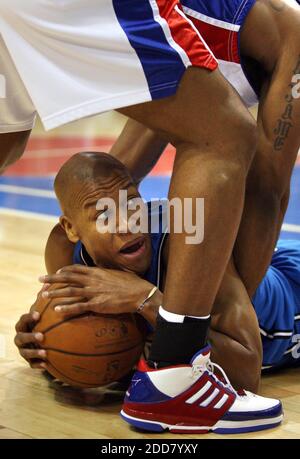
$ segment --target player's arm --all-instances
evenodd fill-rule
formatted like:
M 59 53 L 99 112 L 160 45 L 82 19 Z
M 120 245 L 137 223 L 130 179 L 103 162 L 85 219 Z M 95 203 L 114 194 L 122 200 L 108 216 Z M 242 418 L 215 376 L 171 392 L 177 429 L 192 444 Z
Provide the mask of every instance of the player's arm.
M 149 173 L 164 150 L 168 142 L 158 135 L 158 134 L 139 123 L 129 118 L 122 132 L 111 149 L 110 153 L 126 165 L 134 179 L 138 183 Z
M 53 274 L 65 266 L 70 266 L 73 262 L 74 243 L 70 242 L 64 230 L 60 224 L 55 225 L 50 234 L 47 241 L 44 255 L 46 268 L 48 274 Z
M 300 145 L 300 6 L 289 7 L 287 2 L 280 0 L 258 0 L 249 15 L 241 34 L 241 52 L 244 57 L 256 60 L 264 72 L 265 76 L 260 99 L 258 115 L 258 127 L 259 135 L 257 151 L 248 178 L 244 213 L 235 248 L 235 261 L 250 296 L 255 292 L 269 265 L 288 203 L 290 183 L 290 179 Z

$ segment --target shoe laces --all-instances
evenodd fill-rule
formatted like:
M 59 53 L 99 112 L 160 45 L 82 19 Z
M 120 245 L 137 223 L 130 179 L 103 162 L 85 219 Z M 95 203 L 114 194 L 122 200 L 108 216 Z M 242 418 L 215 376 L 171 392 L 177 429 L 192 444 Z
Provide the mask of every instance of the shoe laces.
M 220 384 L 225 388 L 235 394 L 237 398 L 240 398 L 246 395 L 244 391 L 236 391 L 233 387 L 228 378 L 225 372 L 222 367 L 217 364 L 212 362 L 210 360 L 205 364 L 193 365 L 192 370 L 192 375 L 195 376 L 206 371 L 207 371 L 212 378 L 218 383 L 216 384 Z M 221 378 L 216 375 L 215 372 L 216 368 L 220 372 L 221 376 Z

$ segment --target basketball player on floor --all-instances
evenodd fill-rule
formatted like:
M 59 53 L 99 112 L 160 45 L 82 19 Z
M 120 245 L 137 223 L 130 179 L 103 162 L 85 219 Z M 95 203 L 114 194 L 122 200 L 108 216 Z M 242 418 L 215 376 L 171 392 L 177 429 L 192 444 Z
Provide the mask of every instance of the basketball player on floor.
M 148 204 L 150 239 L 148 234 L 127 234 L 115 236 L 118 240 L 119 251 L 112 250 L 114 245 L 107 234 L 99 234 L 95 242 L 91 241 L 86 215 L 80 214 L 70 219 L 72 208 L 76 207 L 76 180 L 67 180 L 75 166 L 87 176 L 90 174 L 96 186 L 95 176 L 104 183 L 103 174 L 107 177 L 127 177 L 130 193 L 129 200 L 139 197 L 139 192 L 125 168 L 116 160 L 112 160 L 106 153 L 78 153 L 63 166 L 55 181 L 55 189 L 65 214 L 60 218 L 61 224 L 54 227 L 49 237 L 45 252 L 45 262 L 49 276 L 42 280 L 48 282 L 66 282 L 78 288 L 71 290 L 67 288 L 49 291 L 47 297 L 54 298 L 66 298 L 68 306 L 65 312 L 69 314 L 78 314 L 91 310 L 103 313 L 136 312 L 155 284 L 159 288 L 140 312 L 154 328 L 158 309 L 162 300 L 162 293 L 158 290 L 163 290 L 168 260 L 168 251 L 167 204 L 166 200 L 157 200 Z M 292 352 L 298 346 L 294 338 L 300 332 L 300 311 L 298 302 L 300 283 L 300 241 L 285 241 L 279 242 L 267 274 L 260 284 L 253 299 L 254 308 L 258 319 L 263 341 L 263 367 L 279 367 L 297 364 Z M 235 388 L 244 387 L 257 392 L 260 376 L 261 362 L 260 339 L 255 332 L 256 321 L 252 322 L 249 318 L 253 316 L 253 307 L 244 289 L 238 287 L 233 291 L 226 294 L 231 297 L 230 308 L 216 300 L 213 310 L 210 339 L 213 343 L 213 359 L 226 370 Z M 35 343 L 33 335 L 24 332 L 33 322 L 30 314 L 26 314 L 21 319 L 17 327 L 20 331 L 16 339 L 20 352 L 33 367 L 38 366 L 39 353 L 22 347 L 30 342 Z M 101 224 L 108 224 L 108 211 L 99 214 Z M 118 199 L 118 189 L 106 189 L 107 195 Z M 86 246 L 73 232 L 80 226 Z M 80 302 L 80 298 L 84 298 L 88 291 L 88 300 Z M 68 182 L 69 193 L 63 192 Z M 89 269 L 96 266 L 103 269 Z M 72 303 L 68 300 L 72 293 Z
M 10 56 L 47 128 L 53 127 L 78 118 L 114 108 L 152 129 L 174 144 L 177 150 L 169 197 L 206 197 L 206 212 L 205 233 L 213 235 L 198 246 L 184 246 L 185 234 L 170 233 L 170 262 L 166 282 L 163 307 L 159 316 L 150 357 L 157 367 L 165 367 L 168 375 L 168 366 L 191 361 L 192 355 L 197 355 L 196 361 L 207 362 L 206 337 L 209 325 L 209 315 L 233 248 L 243 209 L 246 178 L 256 145 L 254 124 L 236 94 L 220 75 L 215 59 L 183 13 L 177 1 L 133 2 L 131 10 L 126 12 L 122 1 L 103 2 L 100 13 L 93 2 L 70 2 L 67 7 L 32 0 L 25 3 L 14 0 L 8 5 L 0 0 L 1 33 L 9 53 L 6 57 L 12 76 L 18 78 Z M 290 41 L 288 62 L 280 62 L 280 69 L 291 79 L 299 58 L 297 46 L 299 30 L 294 11 L 280 2 L 280 10 L 284 21 L 291 19 L 288 30 L 295 28 L 285 43 Z M 17 136 L 11 135 L 2 137 L 6 151 L 13 149 L 13 141 Z M 98 36 L 107 30 L 98 28 L 101 21 L 111 25 L 114 30 L 109 36 Z M 201 428 L 199 407 L 194 407 L 194 429 Z M 7 97 L 14 110 L 4 112 L 11 114 L 20 113 L 14 106 L 18 101 Z M 85 18 L 89 26 L 89 36 L 81 34 Z M 215 412 L 206 423 L 210 429 L 216 424 Z M 258 1 L 258 5 L 272 9 L 274 2 Z M 128 108 L 128 104 L 145 102 L 154 98 L 161 99 Z M 218 383 L 207 371 L 202 374 L 211 378 L 212 387 Z M 126 74 L 126 85 L 123 76 L 126 65 L 134 71 Z M 188 391 L 199 391 L 200 379 Z M 192 287 L 201 278 L 202 282 L 196 293 Z M 35 63 L 40 64 L 38 74 L 31 71 Z M 177 341 L 169 346 L 175 328 Z M 2 132 L 7 132 L 9 123 L 4 120 Z M 181 274 L 176 269 L 175 260 L 180 260 Z M 99 43 L 110 52 L 100 53 Z M 295 103 L 292 119 L 296 117 L 298 108 Z M 181 422 L 183 430 L 187 418 L 183 415 Z M 163 370 L 154 370 L 161 378 Z M 77 45 L 80 52 L 74 61 Z M 15 86 L 13 78 L 5 79 Z M 164 419 L 170 414 L 166 408 Z M 102 65 L 108 55 L 110 60 Z M 203 260 L 201 265 L 197 264 L 198 259 Z M 19 81 L 25 97 L 23 84 Z M 196 327 L 199 332 L 191 334 Z M 141 29 L 144 40 L 139 36 Z M 133 27 L 136 19 L 138 27 Z
M 163 296 L 169 253 L 166 215 L 167 211 L 166 201 L 149 208 L 149 215 L 156 223 L 156 227 L 151 227 L 152 234 L 126 232 L 113 234 L 94 231 L 97 221 L 98 228 L 107 225 L 112 208 L 102 211 L 88 205 L 92 196 L 96 201 L 109 196 L 117 205 L 117 215 L 119 215 L 119 191 L 126 188 L 129 202 L 139 196 L 137 188 L 124 165 L 107 154 L 93 152 L 77 154 L 65 163 L 56 177 L 55 188 L 63 213 L 60 222 L 51 233 L 46 247 L 45 260 L 49 276 L 42 278 L 43 282 L 67 283 L 73 286 L 42 293 L 50 298 L 61 297 L 61 312 L 68 317 L 90 311 L 101 313 L 136 313 L 140 305 L 145 304 L 139 313 L 155 328 L 156 319 Z M 299 332 L 299 322 L 295 319 L 299 313 L 298 296 L 299 292 L 300 242 L 282 242 L 280 249 L 274 255 L 270 269 L 258 288 L 253 300 L 255 311 L 244 288 L 237 284 L 231 292 L 226 284 L 222 285 L 213 308 L 209 338 L 212 344 L 214 360 L 225 369 L 236 389 L 244 388 L 257 391 L 260 378 L 261 362 L 261 340 L 258 332 L 257 317 L 263 336 L 263 360 L 265 365 L 278 367 L 298 363 L 293 357 L 297 343 L 293 343 L 294 336 Z M 43 349 L 33 350 L 30 345 L 38 343 L 43 348 L 43 337 L 29 332 L 36 320 L 32 314 L 24 314 L 18 324 L 15 342 L 21 354 L 33 368 L 42 367 L 43 358 L 47 363 L 47 352 Z M 152 392 L 156 393 L 160 386 L 152 372 L 148 373 L 146 363 L 140 362 L 138 378 L 142 381 L 139 391 L 149 395 L 149 378 L 153 383 Z M 212 394 L 211 407 L 218 406 L 222 395 L 215 390 L 208 390 L 196 401 L 204 404 Z M 124 412 L 130 415 L 132 410 L 132 401 L 129 397 L 124 404 Z M 232 298 L 229 306 L 218 299 L 224 295 Z M 144 302 L 155 284 L 158 288 L 148 301 Z M 173 382 L 165 393 L 166 397 L 173 389 Z M 174 371 L 173 378 L 181 376 Z M 77 265 L 62 268 L 73 263 Z M 152 403 L 147 409 L 153 409 Z M 280 329 L 286 332 L 279 334 Z

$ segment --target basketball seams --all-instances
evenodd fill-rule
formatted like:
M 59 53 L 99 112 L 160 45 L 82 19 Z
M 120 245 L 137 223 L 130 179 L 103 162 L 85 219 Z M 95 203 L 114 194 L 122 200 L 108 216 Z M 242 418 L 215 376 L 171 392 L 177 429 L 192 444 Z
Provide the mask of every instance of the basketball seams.
M 49 348 L 45 347 L 43 348 L 47 351 L 51 351 L 60 353 L 68 355 L 78 356 L 85 357 L 98 357 L 105 356 L 118 355 L 135 349 L 140 346 L 143 348 L 143 344 L 144 343 L 140 342 L 124 350 L 119 351 L 101 353 L 93 354 L 85 354 L 72 352 L 53 348 Z
M 86 313 L 78 315 L 72 317 L 68 317 L 50 326 L 49 326 L 40 332 L 45 334 L 50 331 L 61 325 L 66 322 L 70 322 L 75 320 L 79 318 L 87 317 L 90 315 L 92 315 L 92 313 Z
M 42 330 L 40 330 L 40 332 L 45 334 L 50 331 L 61 325 L 66 322 L 70 322 L 75 320 L 79 318 L 87 317 L 91 315 L 92 316 L 96 316 L 100 314 L 95 314 L 91 312 L 87 312 L 82 314 L 71 317 L 67 317 L 59 322 L 56 323 Z M 133 325 L 135 325 L 137 326 L 136 318 L 134 317 L 133 318 Z M 51 299 L 49 303 L 46 307 L 44 311 L 47 309 L 51 301 Z M 104 317 L 108 315 L 102 314 L 101 315 L 101 316 L 103 316 Z M 134 316 L 133 314 L 131 315 Z
M 49 369 L 53 368 L 55 371 L 56 372 L 64 378 L 65 378 L 65 381 L 69 380 L 71 382 L 66 384 L 73 385 L 70 383 L 73 383 L 75 387 L 84 387 L 89 388 L 100 387 L 102 386 L 95 386 L 95 385 L 83 382 L 80 381 L 80 382 L 66 375 L 55 367 L 52 363 L 50 363 L 46 364 L 48 365 Z M 59 377 L 54 376 L 58 379 L 60 381 Z
M 106 380 L 103 384 L 87 383 L 73 378 L 64 373 L 59 369 L 51 362 L 47 362 L 48 371 L 51 372 L 51 368 L 59 375 L 53 375 L 60 381 L 60 376 L 64 378 L 64 382 L 72 386 L 72 383 L 76 387 L 83 387 L 88 388 L 103 387 L 109 384 Z M 95 354 L 91 355 L 87 354 L 76 354 L 58 350 L 54 349 L 48 349 L 49 351 L 56 352 L 84 357 L 97 357 L 101 356 L 105 357 L 109 355 L 115 355 L 115 354 L 119 355 L 119 354 L 131 351 L 140 346 L 140 342 L 139 344 L 131 347 L 123 351 L 105 354 Z M 122 373 L 118 377 L 118 379 L 122 378 L 126 373 L 124 369 L 124 374 Z

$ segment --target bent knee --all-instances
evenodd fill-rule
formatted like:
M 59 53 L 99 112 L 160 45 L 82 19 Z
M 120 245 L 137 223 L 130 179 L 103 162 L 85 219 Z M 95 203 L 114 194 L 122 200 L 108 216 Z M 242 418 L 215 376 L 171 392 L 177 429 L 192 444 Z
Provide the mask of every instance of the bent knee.
M 214 138 L 207 141 L 207 146 L 203 144 L 202 138 L 191 141 L 199 149 L 199 154 L 210 155 L 219 162 L 220 167 L 224 171 L 224 175 L 234 176 L 237 174 L 241 176 L 246 177 L 248 173 L 257 149 L 258 139 L 258 132 L 256 123 L 250 114 L 239 112 L 232 113 L 226 124 L 226 133 L 216 131 Z
M 238 156 L 239 160 L 244 166 L 247 173 L 248 173 L 257 149 L 258 141 L 258 131 L 256 121 L 250 116 L 242 121 L 239 127 L 237 134 L 237 146 L 239 155 Z
M 258 146 L 258 130 L 256 121 L 241 101 L 237 101 L 230 96 L 231 92 L 229 92 L 228 97 L 224 106 L 224 112 L 223 114 L 226 118 L 226 124 L 221 128 L 223 145 L 223 157 L 227 162 L 238 164 L 245 173 L 248 173 L 251 164 Z
M 238 164 L 248 173 L 251 164 L 258 146 L 258 132 L 257 123 L 248 110 L 243 106 L 230 106 L 230 103 L 228 106 L 228 120 L 226 126 L 227 132 L 224 136 L 225 147 L 227 150 L 224 159 L 228 159 L 230 162 Z
M 248 175 L 257 148 L 258 138 L 258 130 L 255 122 L 251 117 L 248 119 L 242 119 L 237 130 L 232 132 L 234 136 L 231 142 L 228 146 L 230 149 L 230 153 L 224 159 L 222 170 L 222 175 L 226 180 L 227 176 L 231 180 L 237 180 L 241 179 L 245 181 Z

